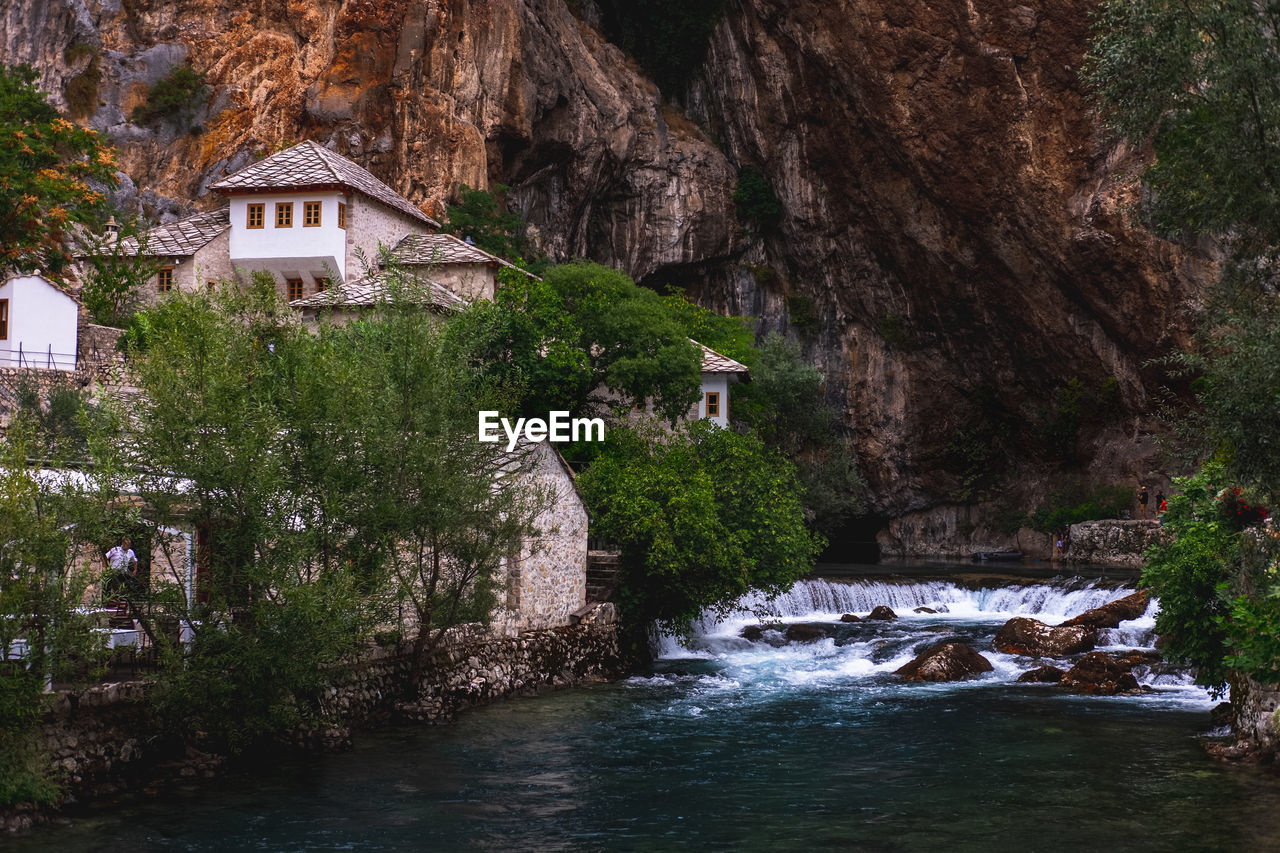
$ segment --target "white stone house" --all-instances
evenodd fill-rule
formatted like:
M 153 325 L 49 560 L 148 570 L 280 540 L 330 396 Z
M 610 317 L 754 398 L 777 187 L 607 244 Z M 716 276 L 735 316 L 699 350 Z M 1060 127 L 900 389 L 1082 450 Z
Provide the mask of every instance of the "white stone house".
M 332 284 L 364 277 L 377 262 L 380 247 L 394 247 L 410 234 L 428 234 L 440 225 L 362 167 L 310 140 L 272 155 L 213 184 L 211 189 L 227 197 L 230 226 L 229 257 L 232 267 L 249 272 L 264 271 L 272 273 L 289 302 L 322 291 Z
M 0 366 L 74 371 L 77 363 L 79 307 L 75 300 L 58 285 L 37 273 L 26 275 L 11 275 L 0 284 Z

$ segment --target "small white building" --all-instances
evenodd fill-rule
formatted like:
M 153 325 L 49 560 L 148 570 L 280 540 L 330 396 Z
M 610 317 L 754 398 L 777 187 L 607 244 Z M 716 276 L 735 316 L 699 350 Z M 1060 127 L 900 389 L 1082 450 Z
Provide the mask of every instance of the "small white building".
M 727 427 L 730 421 L 729 398 L 730 384 L 740 381 L 749 381 L 749 372 L 746 366 L 699 343 L 703 354 L 701 370 L 701 399 L 697 404 L 695 417 L 709 420 L 721 427 Z
M 0 366 L 72 371 L 76 368 L 78 340 L 78 304 L 60 286 L 39 274 L 9 276 L 0 286 Z

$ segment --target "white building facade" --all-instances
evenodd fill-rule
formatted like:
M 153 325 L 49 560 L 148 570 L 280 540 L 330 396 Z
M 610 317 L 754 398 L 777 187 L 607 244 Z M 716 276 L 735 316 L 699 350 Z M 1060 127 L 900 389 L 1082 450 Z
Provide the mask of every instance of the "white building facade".
M 0 366 L 72 371 L 76 368 L 78 340 L 78 306 L 75 300 L 50 280 L 39 274 L 9 276 L 0 287 Z

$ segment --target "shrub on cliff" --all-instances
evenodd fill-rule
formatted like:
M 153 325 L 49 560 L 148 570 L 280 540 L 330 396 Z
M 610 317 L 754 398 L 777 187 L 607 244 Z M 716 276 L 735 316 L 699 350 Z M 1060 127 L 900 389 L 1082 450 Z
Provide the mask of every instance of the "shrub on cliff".
M 130 119 L 134 124 L 144 125 L 162 121 L 168 122 L 176 127 L 185 127 L 209 93 L 205 73 L 186 65 L 178 65 L 149 89 L 144 102 L 136 106 L 130 115 Z
M 724 611 L 752 588 L 779 594 L 810 570 L 823 541 L 806 529 L 795 467 L 754 438 L 698 421 L 665 438 L 646 437 L 629 430 L 612 430 L 606 450 L 580 477 L 580 488 L 593 514 L 593 531 L 618 545 L 622 554 L 620 604 L 634 627 L 656 621 L 670 630 L 687 631 L 703 608 Z

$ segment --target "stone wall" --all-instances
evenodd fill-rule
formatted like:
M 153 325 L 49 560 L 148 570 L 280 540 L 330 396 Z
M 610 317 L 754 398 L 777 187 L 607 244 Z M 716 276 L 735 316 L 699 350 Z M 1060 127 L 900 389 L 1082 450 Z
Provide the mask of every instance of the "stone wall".
M 1144 568 L 1147 548 L 1164 540 L 1164 529 L 1157 520 L 1112 520 L 1084 522 L 1070 526 L 1070 542 L 1067 558 L 1071 563 L 1138 569 Z
M 624 671 L 613 604 L 602 603 L 583 615 L 577 624 L 500 638 L 481 626 L 460 626 L 447 633 L 426 668 L 416 692 L 408 688 L 412 663 L 407 643 L 395 648 L 371 647 L 357 662 L 337 673 L 324 702 L 331 726 L 291 734 L 289 742 L 307 747 L 331 748 L 348 745 L 353 729 L 391 720 L 437 724 L 450 721 L 460 710 L 492 701 L 616 677 Z M 68 801 L 84 800 L 176 776 L 214 775 L 224 759 L 194 751 L 189 745 L 159 736 L 161 728 L 147 700 L 150 683 L 139 681 L 98 686 L 77 697 L 59 693 L 44 721 L 44 737 L 54 770 L 67 780 Z M 0 829 L 20 829 L 47 816 L 47 812 L 29 809 L 0 811 Z
M 413 233 L 425 233 L 429 230 L 425 223 L 420 222 L 356 193 L 349 196 L 346 244 L 345 278 L 349 280 L 363 276 L 366 272 L 355 250 L 360 249 L 364 255 L 364 261 L 376 270 L 380 247 L 393 248 L 407 235 Z
M 535 488 L 545 490 L 548 505 L 533 521 L 538 534 L 522 543 L 518 561 L 507 561 L 507 596 L 493 616 L 495 629 L 509 635 L 524 630 L 549 628 L 569 624 L 573 613 L 585 605 L 589 515 L 575 485 L 574 476 L 550 442 L 542 442 L 531 446 L 535 457 L 526 481 Z

